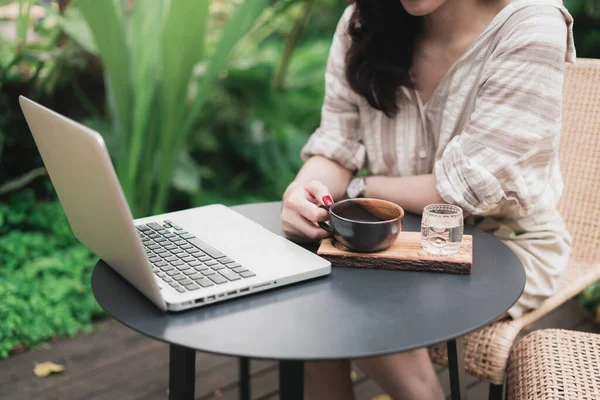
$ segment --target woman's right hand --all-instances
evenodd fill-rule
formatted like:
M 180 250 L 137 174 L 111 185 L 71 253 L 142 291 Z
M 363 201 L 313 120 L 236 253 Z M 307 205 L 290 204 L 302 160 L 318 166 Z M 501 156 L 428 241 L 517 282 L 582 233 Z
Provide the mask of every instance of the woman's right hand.
M 321 182 L 314 180 L 307 183 L 292 182 L 286 191 L 283 198 L 283 204 L 281 212 L 281 218 L 285 234 L 288 239 L 299 242 L 315 241 L 332 235 L 318 226 L 316 222 L 328 220 L 328 211 L 318 206 L 332 206 L 333 200 L 327 187 Z

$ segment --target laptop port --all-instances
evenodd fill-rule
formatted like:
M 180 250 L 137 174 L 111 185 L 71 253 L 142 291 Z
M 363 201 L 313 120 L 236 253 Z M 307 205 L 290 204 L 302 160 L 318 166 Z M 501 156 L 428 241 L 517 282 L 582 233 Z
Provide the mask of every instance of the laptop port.
M 228 292 L 227 295 L 234 295 L 238 292 L 236 291 L 230 291 L 232 292 Z
M 197 304 L 205 303 L 204 302 L 204 298 L 198 298 L 200 299 L 196 299 L 194 303 Z
M 212 301 L 216 299 L 215 295 L 211 295 L 213 296 L 208 296 L 207 299 L 208 301 Z
M 241 289 L 240 292 L 241 293 L 247 292 L 251 289 L 249 288 L 243 288 L 245 289 Z
M 271 285 L 270 281 L 269 283 L 267 283 L 259 285 L 253 286 L 252 289 L 257 289 L 269 286 Z

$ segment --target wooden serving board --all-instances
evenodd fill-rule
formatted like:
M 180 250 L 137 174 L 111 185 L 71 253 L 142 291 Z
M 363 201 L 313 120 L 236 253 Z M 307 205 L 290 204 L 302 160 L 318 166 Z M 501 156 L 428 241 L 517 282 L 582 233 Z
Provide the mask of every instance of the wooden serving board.
M 421 232 L 401 232 L 393 245 L 384 251 L 373 253 L 360 253 L 351 251 L 333 238 L 324 239 L 319 247 L 318 254 L 331 262 L 335 266 L 346 267 L 419 271 L 441 272 L 459 274 L 470 274 L 472 266 L 472 235 L 464 235 L 461 247 L 458 253 L 451 255 L 435 255 L 425 252 L 421 245 Z

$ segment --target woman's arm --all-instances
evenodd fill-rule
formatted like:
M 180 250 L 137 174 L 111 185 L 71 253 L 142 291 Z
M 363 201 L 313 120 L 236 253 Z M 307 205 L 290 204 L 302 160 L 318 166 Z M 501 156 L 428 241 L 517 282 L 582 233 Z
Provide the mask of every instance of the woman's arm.
M 339 164 L 323 156 L 314 156 L 307 160 L 297 175 L 292 186 L 295 184 L 305 184 L 311 181 L 315 180 L 320 182 L 326 186 L 334 200 L 342 199 L 345 195 L 345 192 L 352 175 L 350 171 Z M 289 188 L 285 192 L 289 192 Z M 284 199 L 287 197 L 284 194 Z
M 399 205 L 409 212 L 417 214 L 421 214 L 424 207 L 430 204 L 436 204 L 445 203 L 437 190 L 435 175 L 431 174 L 423 175 L 397 177 L 373 176 L 367 177 L 367 187 L 363 197 L 379 198 L 390 201 Z

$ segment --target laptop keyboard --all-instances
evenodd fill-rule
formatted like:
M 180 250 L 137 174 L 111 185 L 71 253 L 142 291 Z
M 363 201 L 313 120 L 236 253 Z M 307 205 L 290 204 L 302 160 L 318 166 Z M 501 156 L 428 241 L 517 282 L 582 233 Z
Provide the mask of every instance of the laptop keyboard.
M 136 226 L 147 256 L 152 266 L 154 274 L 179 292 L 183 293 L 252 277 L 256 275 L 242 265 L 173 223 L 168 219 L 161 223 L 153 222 Z

